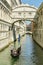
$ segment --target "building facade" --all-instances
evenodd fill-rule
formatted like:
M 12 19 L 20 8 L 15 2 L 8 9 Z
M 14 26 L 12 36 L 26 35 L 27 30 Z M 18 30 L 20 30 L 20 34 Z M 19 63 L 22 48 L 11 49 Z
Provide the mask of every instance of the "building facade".
M 33 37 L 36 42 L 43 48 L 43 2 L 38 9 L 34 18 L 34 26 Z
M 12 8 L 16 6 L 17 5 L 21 4 L 20 1 L 12 0 L 0 0 L 0 45 L 1 43 L 0 47 L 1 49 L 1 44 L 3 48 L 5 46 L 8 45 L 12 40 L 13 42 L 13 33 L 11 29 L 12 27 L 12 23 L 14 22 L 14 18 L 13 20 L 10 16 L 12 12 Z M 4 46 L 3 46 L 3 45 L 4 45 Z

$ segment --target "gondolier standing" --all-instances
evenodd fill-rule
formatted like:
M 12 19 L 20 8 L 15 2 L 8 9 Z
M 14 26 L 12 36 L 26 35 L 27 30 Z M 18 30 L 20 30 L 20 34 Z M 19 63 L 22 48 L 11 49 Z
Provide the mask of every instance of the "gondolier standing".
M 18 42 L 20 42 L 20 33 L 18 36 Z

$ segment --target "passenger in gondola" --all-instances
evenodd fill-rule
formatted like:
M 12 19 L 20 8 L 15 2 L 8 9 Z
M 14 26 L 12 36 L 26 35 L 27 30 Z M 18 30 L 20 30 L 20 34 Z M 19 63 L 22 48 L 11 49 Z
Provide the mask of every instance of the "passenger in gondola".
M 13 55 L 14 54 L 17 54 L 17 51 L 16 50 L 12 50 Z

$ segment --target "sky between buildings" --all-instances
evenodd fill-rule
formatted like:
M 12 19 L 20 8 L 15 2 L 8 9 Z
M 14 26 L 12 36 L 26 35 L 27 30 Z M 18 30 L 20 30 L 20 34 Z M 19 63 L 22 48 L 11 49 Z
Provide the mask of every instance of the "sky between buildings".
M 20 0 L 23 2 L 21 3 L 32 5 L 38 8 L 43 1 L 43 0 Z M 30 21 L 26 21 L 26 24 L 30 24 L 31 22 Z
M 25 4 L 34 5 L 35 7 L 39 7 L 40 5 L 43 1 L 43 0 L 21 0 L 23 4 L 24 3 Z

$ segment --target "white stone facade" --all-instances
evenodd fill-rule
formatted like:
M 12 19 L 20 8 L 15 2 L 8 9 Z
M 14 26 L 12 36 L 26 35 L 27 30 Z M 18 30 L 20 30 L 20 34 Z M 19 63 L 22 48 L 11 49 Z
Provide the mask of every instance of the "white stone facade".
M 11 29 L 12 24 L 15 21 L 10 17 L 10 14 L 12 13 L 12 8 L 14 5 L 16 6 L 17 4 L 16 4 L 16 0 L 0 0 L 0 49 L 6 46 L 6 45 L 9 45 L 10 42 L 13 41 L 13 34 Z M 15 4 L 14 4 L 15 3 Z
M 36 19 L 34 19 L 34 23 L 35 21 L 34 26 L 33 37 L 36 42 L 43 48 L 43 2 L 40 7 L 38 9 L 35 16 Z

